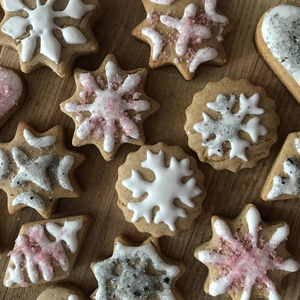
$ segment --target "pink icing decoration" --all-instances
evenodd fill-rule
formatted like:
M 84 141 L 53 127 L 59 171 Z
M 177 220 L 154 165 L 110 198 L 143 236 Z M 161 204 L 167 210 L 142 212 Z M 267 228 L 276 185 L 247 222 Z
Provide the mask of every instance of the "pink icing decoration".
M 147 19 L 150 24 L 157 24 L 159 21 L 159 17 L 157 13 L 154 10 L 150 11 L 147 15 Z
M 21 80 L 13 71 L 3 68 L 0 67 L 0 118 L 7 114 L 10 109 L 15 105 L 16 105 L 18 101 L 21 96 L 23 89 L 22 81 Z

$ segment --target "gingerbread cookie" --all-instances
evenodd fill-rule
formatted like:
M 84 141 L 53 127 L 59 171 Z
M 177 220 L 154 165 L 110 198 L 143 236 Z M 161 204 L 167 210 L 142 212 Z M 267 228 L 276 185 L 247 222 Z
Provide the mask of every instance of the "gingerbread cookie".
M 101 9 L 98 0 L 17 0 L 13 1 L 9 0 L 1 0 L 1 5 L 4 10 L 5 14 L 0 26 L 0 45 L 18 50 L 21 68 L 23 72 L 27 73 L 44 65 L 49 67 L 62 78 L 71 75 L 73 61 L 79 56 L 94 53 L 98 51 L 98 44 L 92 32 L 91 28 L 101 14 Z
M 192 224 L 194 219 L 199 216 L 202 210 L 202 202 L 206 195 L 206 191 L 203 184 L 204 176 L 197 166 L 194 158 L 188 155 L 179 147 L 172 147 L 163 143 L 159 143 L 151 146 L 147 145 L 143 146 L 136 152 L 129 154 L 125 162 L 118 170 L 118 179 L 116 184 L 116 188 L 118 195 L 118 205 L 122 210 L 127 221 L 132 222 L 140 232 L 147 232 L 156 237 L 164 235 L 175 235 L 178 231 L 189 228 Z
M 25 99 L 26 95 L 26 89 L 24 81 L 16 72 L 11 69 L 4 67 L 0 67 L 0 127 L 8 120 L 23 103 Z
M 176 281 L 181 277 L 185 270 L 184 266 L 181 262 L 168 258 L 161 253 L 158 240 L 152 237 L 149 238 L 140 245 L 136 245 L 121 236 L 115 239 L 113 256 L 111 258 L 94 263 L 92 263 L 91 267 L 98 282 L 98 289 L 90 297 L 95 300 L 110 299 L 152 299 L 156 300 L 173 299 L 179 300 L 183 298 L 176 287 Z
M 34 209 L 45 218 L 50 218 L 55 209 L 56 203 L 59 198 L 69 198 L 78 197 L 81 193 L 81 189 L 76 180 L 74 174 L 75 170 L 84 160 L 84 155 L 79 153 L 68 150 L 65 146 L 63 128 L 60 126 L 56 126 L 44 133 L 38 133 L 31 127 L 25 123 L 20 123 L 14 139 L 8 143 L 0 144 L 0 188 L 6 192 L 8 199 L 8 211 L 13 214 L 27 206 Z
M 300 198 L 300 132 L 296 132 L 288 135 L 288 136 L 279 154 L 276 159 L 270 172 L 263 187 L 261 194 L 261 198 L 266 201 L 277 200 L 282 200 L 296 198 Z
M 207 278 L 204 285 L 205 292 L 212 296 L 216 296 L 227 293 L 235 300 L 241 299 L 246 300 L 261 298 L 273 300 L 277 300 L 281 299 L 279 293 L 281 280 L 290 272 L 296 272 L 300 267 L 299 263 L 292 259 L 290 254 L 286 249 L 285 243 L 289 233 L 289 225 L 285 222 L 269 225 L 262 221 L 259 212 L 254 205 L 249 204 L 245 207 L 240 216 L 233 220 L 229 220 L 217 217 L 212 218 L 213 237 L 210 241 L 203 244 L 196 249 L 195 254 L 196 258 L 207 266 L 209 270 Z
M 228 78 L 221 79 L 221 81 L 207 84 L 203 90 L 195 94 L 192 103 L 186 110 L 186 119 L 185 130 L 187 134 L 189 146 L 197 153 L 200 160 L 210 164 L 217 170 L 227 169 L 233 172 L 238 171 L 243 168 L 251 168 L 255 166 L 259 160 L 268 156 L 272 145 L 277 141 L 277 129 L 279 125 L 279 118 L 276 113 L 275 108 L 275 102 L 267 96 L 263 88 L 253 85 L 245 79 L 235 80 Z
M 293 5 L 285 4 L 278 5 L 271 8 L 264 14 L 258 23 L 255 38 L 257 49 L 261 56 L 286 87 L 300 104 L 300 4 L 293 3 Z
M 145 140 L 143 130 L 143 124 L 144 120 L 159 109 L 159 104 L 147 96 L 144 91 L 144 86 L 147 75 L 147 69 L 138 69 L 130 71 L 125 71 L 121 69 L 113 55 L 108 55 L 103 62 L 99 69 L 93 72 L 89 72 L 84 70 L 79 70 L 75 71 L 76 91 L 72 97 L 61 104 L 61 110 L 68 115 L 74 120 L 76 127 L 73 139 L 73 146 L 80 146 L 93 143 L 97 146 L 105 160 L 109 161 L 114 157 L 119 147 L 122 143 L 128 143 L 140 145 L 144 144 Z
M 147 43 L 151 46 L 151 54 L 149 63 L 151 68 L 157 68 L 162 66 L 171 64 L 175 66 L 186 80 L 191 80 L 200 64 L 208 62 L 214 65 L 221 66 L 227 62 L 226 55 L 222 45 L 223 37 L 230 33 L 233 28 L 227 17 L 219 14 L 216 10 L 217 0 L 176 0 L 142 0 L 147 14 L 146 19 L 132 31 L 133 36 Z
M 7 287 L 26 287 L 33 284 L 38 284 L 62 279 L 68 277 L 77 257 L 80 248 L 86 233 L 90 220 L 88 216 L 76 216 L 59 219 L 39 221 L 25 224 L 21 227 L 14 249 L 8 253 L 10 260 L 4 278 L 4 285 Z
M 82 291 L 77 288 L 73 286 L 68 284 L 63 284 L 65 285 L 59 285 L 52 286 L 43 291 L 40 295 L 36 300 L 87 300 L 87 298 L 82 292 Z

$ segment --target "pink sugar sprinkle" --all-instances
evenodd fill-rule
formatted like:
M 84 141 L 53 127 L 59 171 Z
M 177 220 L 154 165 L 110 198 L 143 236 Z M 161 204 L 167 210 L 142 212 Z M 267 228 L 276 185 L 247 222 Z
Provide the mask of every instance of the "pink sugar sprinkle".
M 159 21 L 159 17 L 157 13 L 154 10 L 150 11 L 147 15 L 147 19 L 150 24 L 157 24 Z

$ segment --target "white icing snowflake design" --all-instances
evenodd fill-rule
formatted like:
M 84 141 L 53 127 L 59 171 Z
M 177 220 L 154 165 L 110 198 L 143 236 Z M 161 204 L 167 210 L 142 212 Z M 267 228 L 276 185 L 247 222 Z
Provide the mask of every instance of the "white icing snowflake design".
M 261 115 L 265 112 L 264 109 L 258 107 L 260 96 L 256 93 L 248 99 L 244 94 L 241 94 L 239 100 L 239 111 L 233 114 L 232 109 L 237 101 L 235 95 L 231 94 L 229 99 L 226 95 L 219 95 L 215 101 L 207 103 L 206 106 L 212 110 L 221 114 L 220 118 L 216 120 L 211 118 L 205 113 L 202 114 L 204 119 L 202 122 L 197 123 L 192 127 L 195 131 L 202 134 L 203 146 L 208 147 L 208 155 L 211 156 L 215 154 L 221 157 L 224 155 L 223 150 L 223 144 L 228 141 L 231 145 L 230 154 L 230 159 L 237 157 L 245 161 L 248 161 L 245 151 L 245 149 L 250 147 L 251 143 L 248 141 L 240 138 L 239 133 L 241 131 L 247 132 L 255 144 L 258 140 L 258 136 L 265 136 L 268 132 L 267 128 L 260 124 L 260 118 L 257 116 L 252 118 L 246 123 L 243 122 L 246 116 Z
M 66 112 L 77 113 L 77 121 L 79 125 L 76 133 L 78 138 L 82 140 L 92 135 L 97 138 L 104 137 L 104 149 L 107 153 L 111 153 L 115 147 L 116 137 L 119 127 L 121 128 L 123 135 L 121 142 L 126 140 L 129 137 L 135 139 L 140 139 L 140 132 L 136 123 L 142 118 L 139 113 L 150 109 L 150 103 L 146 100 L 140 100 L 141 93 L 135 92 L 142 80 L 142 76 L 137 73 L 128 75 L 124 81 L 120 74 L 121 72 L 114 61 L 108 61 L 105 66 L 107 82 L 107 88 L 103 89 L 99 86 L 92 74 L 88 73 L 81 73 L 79 80 L 85 91 L 81 94 L 82 102 L 70 102 L 66 103 L 65 108 Z M 86 103 L 86 96 L 95 95 L 95 100 L 91 103 Z M 135 112 L 134 116 L 130 118 L 128 111 Z M 130 94 L 132 95 L 129 101 L 125 99 L 125 96 Z M 82 115 L 87 112 L 89 113 L 88 117 Z M 97 78 L 98 82 L 103 79 Z
M 111 258 L 95 264 L 93 271 L 98 282 L 98 290 L 95 296 L 96 300 L 110 299 L 114 298 L 123 299 L 148 299 L 149 296 L 154 295 L 160 299 L 166 299 L 171 300 L 175 298 L 171 290 L 172 281 L 180 273 L 180 269 L 174 265 L 168 265 L 161 259 L 152 245 L 148 244 L 137 247 L 126 246 L 118 242 L 116 245 L 113 256 Z M 151 265 L 158 273 L 157 275 L 149 274 L 146 269 Z M 107 289 L 108 281 L 114 289 Z
M 44 55 L 51 60 L 58 64 L 60 59 L 61 51 L 61 45 L 53 33 L 55 29 L 60 31 L 66 43 L 71 44 L 85 44 L 87 40 L 80 30 L 74 26 L 60 27 L 53 21 L 58 18 L 66 18 L 64 17 L 80 20 L 89 11 L 94 9 L 96 5 L 89 5 L 85 4 L 80 0 L 69 0 L 68 4 L 64 10 L 60 11 L 56 11 L 52 8 L 56 0 L 47 0 L 43 6 L 40 2 L 40 0 L 36 0 L 36 5 L 35 9 L 31 9 L 24 4 L 21 0 L 3 0 L 3 8 L 8 12 L 14 13 L 19 12 L 24 12 L 28 15 L 26 18 L 21 16 L 13 16 L 6 21 L 1 28 L 2 32 L 12 37 L 17 43 L 21 42 L 22 46 L 21 59 L 24 62 L 29 62 L 33 57 L 34 52 L 37 47 L 38 38 L 40 43 L 40 53 Z M 28 26 L 32 27 L 28 33 Z
M 236 293 L 242 290 L 241 300 L 251 300 L 253 286 L 257 286 L 260 289 L 264 288 L 268 291 L 270 300 L 277 300 L 281 299 L 274 282 L 268 277 L 268 271 L 275 270 L 283 270 L 287 272 L 296 272 L 299 268 L 299 263 L 290 258 L 285 260 L 277 255 L 276 249 L 282 242 L 286 240 L 289 233 L 289 226 L 286 224 L 276 229 L 269 241 L 265 241 L 259 236 L 261 219 L 259 211 L 255 207 L 251 207 L 246 214 L 246 220 L 248 227 L 248 234 L 244 237 L 240 237 L 237 233 L 233 235 L 227 223 L 221 219 L 217 219 L 214 224 L 215 233 L 219 239 L 220 247 L 218 251 L 208 249 L 199 251 L 197 255 L 198 259 L 204 264 L 211 265 L 220 273 L 221 277 L 211 280 L 209 286 L 209 294 L 213 296 L 217 296 L 230 291 Z
M 30 282 L 35 283 L 39 281 L 39 274 L 41 274 L 44 280 L 49 281 L 53 279 L 54 275 L 54 267 L 60 266 L 63 271 L 68 271 L 70 267 L 69 260 L 62 242 L 63 240 L 66 244 L 68 249 L 73 253 L 77 252 L 78 246 L 77 232 L 83 227 L 83 220 L 76 220 L 72 221 L 65 221 L 63 227 L 51 222 L 46 223 L 45 226 L 38 224 L 31 227 L 27 230 L 26 234 L 19 235 L 16 241 L 16 248 L 9 253 L 13 266 L 8 266 L 9 277 L 5 283 L 5 286 L 10 287 L 16 284 L 20 285 L 24 287 L 28 284 L 25 277 L 25 271 L 27 274 Z M 49 240 L 45 232 L 45 230 L 56 240 L 54 241 Z
M 174 205 L 174 200 L 179 199 L 182 203 L 191 208 L 196 207 L 191 199 L 201 194 L 201 190 L 196 185 L 196 178 L 191 178 L 183 184 L 182 179 L 195 174 L 189 169 L 190 161 L 188 158 L 183 159 L 179 161 L 174 157 L 171 158 L 169 167 L 165 167 L 164 152 L 160 151 L 157 155 L 148 150 L 147 151 L 147 159 L 140 165 L 144 168 L 151 170 L 155 175 L 155 180 L 152 182 L 145 181 L 137 170 L 132 170 L 132 175 L 130 178 L 123 180 L 122 184 L 131 191 L 134 198 L 139 198 L 146 194 L 148 195 L 140 202 L 132 202 L 128 203 L 127 207 L 134 212 L 132 222 L 137 222 L 140 218 L 144 217 L 147 223 L 151 224 L 153 217 L 153 211 L 154 207 L 158 207 L 159 209 L 156 213 L 153 221 L 155 224 L 164 223 L 169 226 L 171 232 L 176 230 L 175 222 L 179 217 L 183 218 L 187 217 L 185 210 Z
M 284 162 L 283 166 L 284 168 L 284 172 L 290 177 L 283 177 L 278 175 L 274 176 L 272 189 L 268 192 L 267 198 L 273 200 L 280 196 L 285 194 L 288 195 L 298 195 L 300 192 L 300 169 L 297 164 L 293 158 L 287 158 Z M 299 155 L 300 153 L 300 138 L 296 138 L 294 144 L 294 145 Z

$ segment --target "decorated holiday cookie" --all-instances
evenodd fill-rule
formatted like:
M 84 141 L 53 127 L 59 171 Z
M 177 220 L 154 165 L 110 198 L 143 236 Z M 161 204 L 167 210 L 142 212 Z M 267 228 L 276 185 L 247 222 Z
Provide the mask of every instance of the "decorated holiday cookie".
M 0 127 L 8 120 L 23 103 L 25 99 L 26 95 L 26 89 L 24 81 L 16 72 L 8 68 L 0 66 Z
M 159 109 L 159 104 L 146 95 L 143 88 L 146 80 L 147 74 L 146 69 L 138 69 L 130 71 L 125 71 L 121 69 L 113 55 L 108 55 L 103 62 L 99 69 L 93 72 L 79 69 L 75 72 L 76 88 L 76 92 L 72 97 L 61 104 L 61 110 L 68 115 L 74 120 L 76 126 L 73 141 L 73 146 L 80 146 L 88 144 L 94 144 L 97 146 L 105 160 L 109 161 L 114 157 L 119 147 L 122 143 L 128 143 L 140 145 L 144 144 L 145 140 L 143 130 L 143 124 L 144 120 Z
M 261 198 L 266 201 L 278 200 L 282 200 L 300 197 L 300 132 L 296 132 L 289 134 L 280 152 L 275 161 L 263 187 L 261 194 Z
M 177 68 L 186 80 L 192 79 L 199 65 L 208 62 L 213 65 L 221 66 L 227 62 L 226 55 L 222 45 L 223 37 L 230 33 L 233 28 L 227 17 L 218 13 L 216 8 L 217 0 L 197 0 L 193 1 L 189 0 L 142 0 L 147 14 L 147 18 L 132 31 L 133 36 L 147 43 L 151 46 L 151 52 L 149 64 L 151 68 L 157 68 L 162 66 L 171 64 L 177 67 Z
M 293 5 L 283 4 L 272 7 L 264 14 L 258 23 L 255 38 L 256 45 L 259 53 L 265 61 L 294 97 L 300 104 L 300 4 L 293 3 Z
M 76 287 L 73 286 L 68 284 L 63 284 L 65 285 L 57 285 L 51 286 L 42 292 L 38 298 L 35 300 L 87 300 L 87 298 L 83 293 L 83 292 Z
M 65 146 L 63 128 L 60 126 L 56 126 L 44 133 L 38 133 L 31 127 L 24 123 L 20 123 L 14 139 L 8 143 L 0 144 L 0 188 L 6 192 L 8 199 L 8 210 L 12 215 L 25 207 L 30 207 L 34 209 L 45 218 L 50 218 L 55 209 L 56 203 L 59 198 L 71 198 L 78 197 L 81 193 L 81 189 L 76 180 L 74 174 L 75 170 L 84 160 L 84 155 L 68 150 Z
M 21 68 L 23 72 L 27 73 L 42 66 L 48 66 L 61 77 L 70 76 L 73 62 L 78 56 L 94 53 L 98 51 L 98 44 L 92 32 L 91 28 L 101 14 L 101 8 L 98 0 L 9 0 L 1 0 L 1 5 L 4 10 L 5 14 L 0 26 L 0 45 L 18 50 Z
M 176 281 L 181 277 L 185 270 L 184 265 L 178 261 L 167 257 L 163 255 L 160 249 L 159 243 L 156 238 L 152 237 L 146 240 L 140 245 L 136 245 L 121 236 L 115 239 L 113 256 L 109 258 L 96 263 L 92 263 L 91 267 L 98 282 L 98 288 L 90 297 L 95 300 L 110 299 L 132 299 L 179 300 L 183 298 L 176 287 Z
M 213 236 L 211 240 L 199 246 L 195 252 L 195 257 L 200 261 L 207 266 L 209 271 L 204 286 L 205 292 L 212 296 L 216 296 L 227 293 L 235 300 L 246 300 L 262 298 L 266 299 L 275 300 L 281 299 L 280 294 L 280 283 L 284 276 L 291 272 L 296 272 L 300 267 L 299 263 L 292 259 L 290 254 L 286 249 L 285 243 L 289 233 L 289 225 L 285 222 L 280 222 L 275 224 L 269 225 L 262 221 L 259 212 L 254 205 L 249 204 L 245 207 L 240 216 L 233 220 L 216 217 L 212 217 L 212 222 Z
M 19 234 L 16 240 L 14 249 L 7 254 L 10 258 L 4 279 L 4 285 L 7 287 L 26 287 L 33 284 L 37 284 L 59 280 L 68 277 L 76 259 L 86 233 L 90 220 L 88 216 L 76 216 L 59 219 L 39 221 L 25 224 L 21 227 Z
M 189 146 L 197 153 L 200 160 L 210 164 L 217 170 L 226 169 L 235 172 L 243 168 L 251 168 L 255 166 L 259 160 L 268 156 L 272 145 L 277 141 L 277 128 L 279 124 L 279 118 L 276 113 L 275 108 L 275 102 L 267 96 L 263 88 L 253 85 L 245 79 L 235 80 L 229 78 L 225 78 L 220 81 L 213 83 L 208 83 L 203 90 L 195 94 L 192 103 L 186 110 L 186 118 L 185 130 L 188 137 Z
M 172 147 L 163 143 L 159 143 L 151 146 L 147 145 L 143 146 L 136 152 L 129 154 L 125 162 L 118 170 L 118 179 L 116 184 L 116 188 L 118 195 L 118 205 L 122 210 L 127 221 L 131 222 L 136 226 L 139 231 L 151 233 L 154 237 L 159 237 L 163 235 L 175 235 L 178 231 L 189 228 L 195 218 L 199 216 L 202 210 L 202 202 L 206 195 L 206 191 L 203 184 L 204 176 L 197 166 L 194 158 L 188 155 L 179 147 Z

